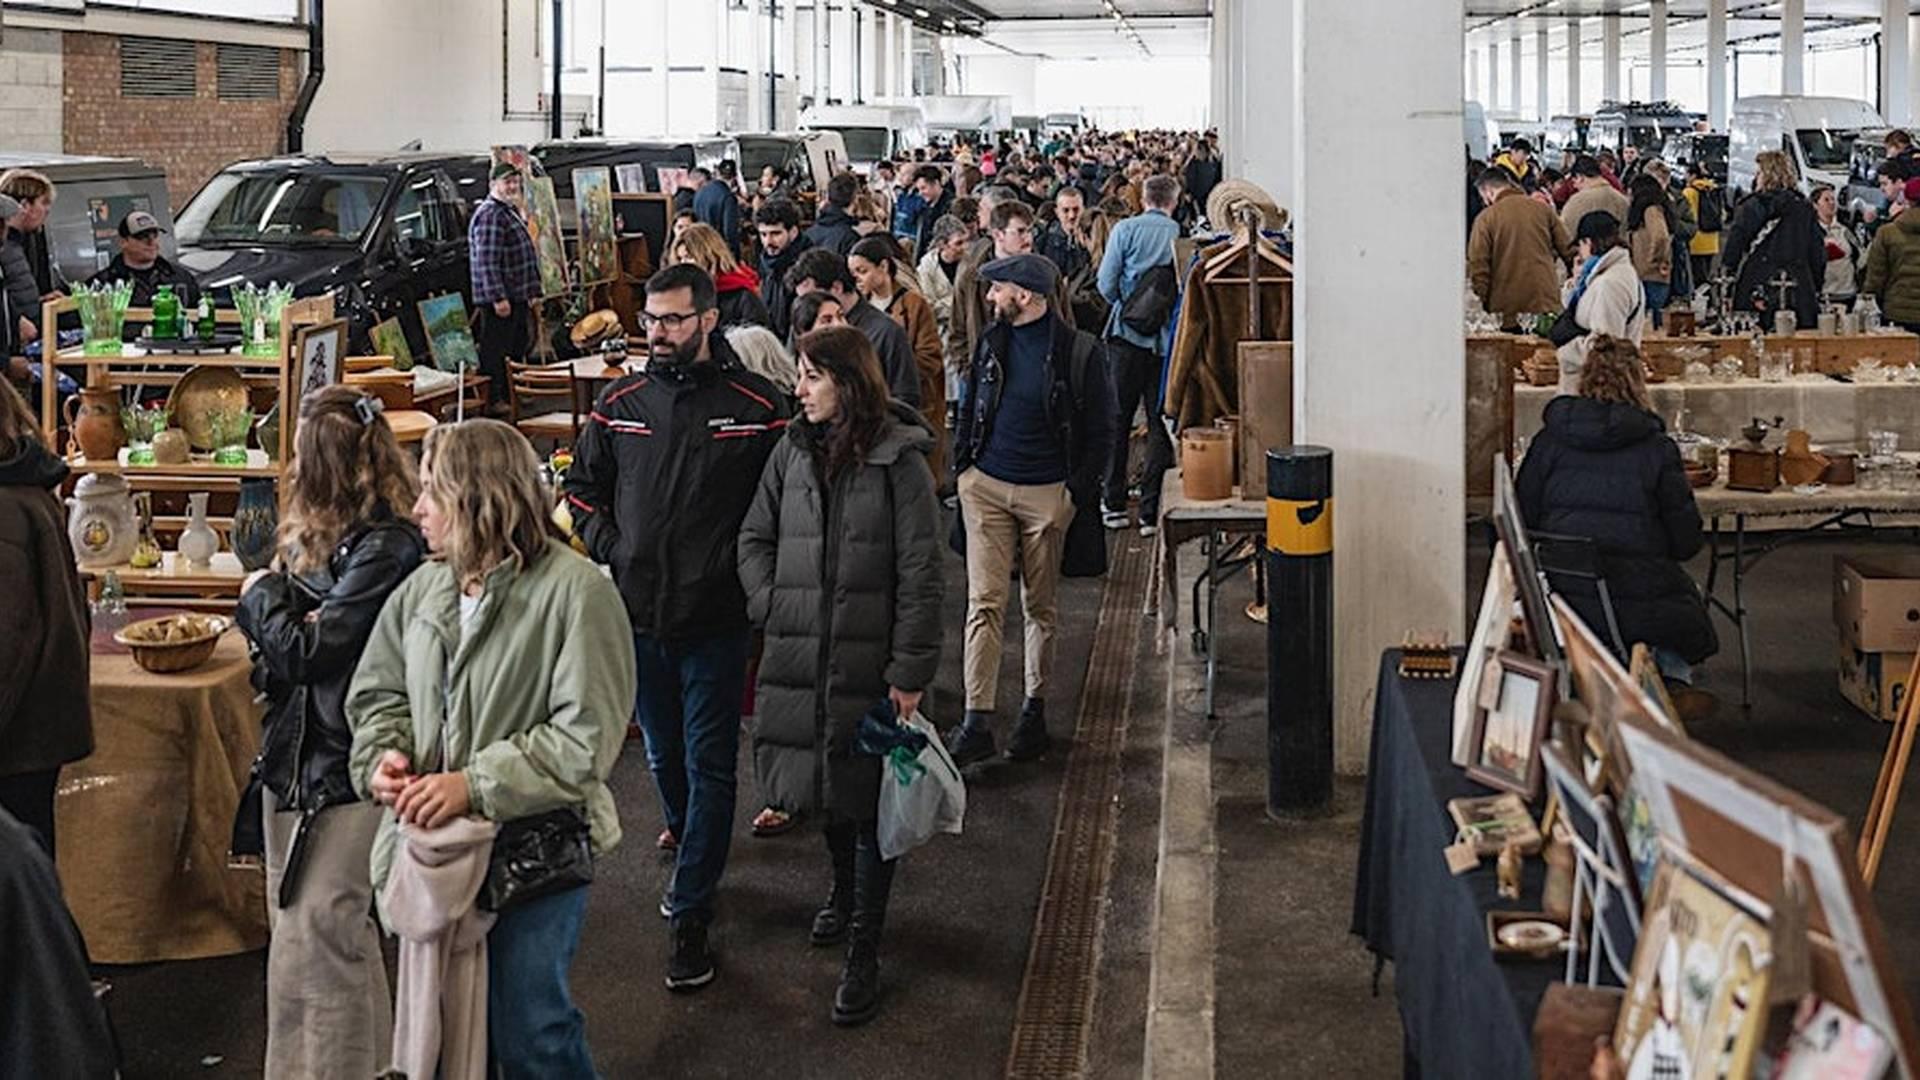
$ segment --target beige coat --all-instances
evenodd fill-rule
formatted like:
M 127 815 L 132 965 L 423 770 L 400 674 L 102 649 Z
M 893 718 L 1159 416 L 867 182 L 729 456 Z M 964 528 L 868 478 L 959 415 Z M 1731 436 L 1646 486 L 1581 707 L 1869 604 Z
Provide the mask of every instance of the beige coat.
M 1579 222 L 1586 214 L 1596 211 L 1608 211 L 1624 227 L 1630 204 L 1628 197 L 1603 179 L 1576 192 L 1561 209 L 1560 214 L 1562 222 L 1570 236 L 1577 235 Z
M 1525 312 L 1542 313 L 1557 310 L 1560 305 L 1560 286 L 1566 275 L 1561 265 L 1573 262 L 1573 246 L 1567 229 L 1555 212 L 1515 188 L 1504 193 L 1475 220 L 1468 246 L 1469 281 L 1487 313 L 1510 315 Z
M 1649 207 L 1643 219 L 1641 227 L 1626 234 L 1635 271 L 1642 281 L 1665 284 L 1670 280 L 1672 268 L 1672 237 L 1665 212 L 1655 207 Z

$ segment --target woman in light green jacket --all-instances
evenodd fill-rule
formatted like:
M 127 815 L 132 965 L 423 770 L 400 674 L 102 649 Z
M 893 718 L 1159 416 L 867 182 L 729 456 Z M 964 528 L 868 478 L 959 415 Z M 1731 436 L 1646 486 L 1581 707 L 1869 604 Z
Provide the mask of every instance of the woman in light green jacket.
M 436 559 L 420 567 L 386 602 L 354 676 L 345 711 L 355 732 L 349 769 L 356 788 L 390 808 L 374 844 L 371 869 L 379 896 L 394 855 L 398 822 L 434 828 L 464 814 L 503 823 L 565 807 L 584 811 L 596 854 L 616 845 L 621 831 L 606 780 L 621 749 L 635 693 L 634 653 L 624 604 L 612 583 L 593 565 L 547 534 L 546 499 L 533 449 L 514 428 L 496 421 L 478 420 L 437 428 L 426 438 L 415 515 Z M 580 887 L 519 903 L 502 912 L 488 935 L 488 1033 L 493 1058 L 508 1077 L 593 1077 L 582 1016 L 571 1000 L 566 980 L 583 921 L 586 890 Z

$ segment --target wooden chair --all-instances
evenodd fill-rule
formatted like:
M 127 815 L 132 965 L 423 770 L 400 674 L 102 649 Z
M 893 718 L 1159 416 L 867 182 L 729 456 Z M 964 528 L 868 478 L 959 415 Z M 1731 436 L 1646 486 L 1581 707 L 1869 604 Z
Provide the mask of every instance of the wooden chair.
M 580 419 L 570 363 L 549 366 L 509 363 L 509 396 L 510 422 L 531 441 L 547 440 L 570 445 L 577 439 Z M 528 406 L 558 402 L 564 410 L 529 415 Z

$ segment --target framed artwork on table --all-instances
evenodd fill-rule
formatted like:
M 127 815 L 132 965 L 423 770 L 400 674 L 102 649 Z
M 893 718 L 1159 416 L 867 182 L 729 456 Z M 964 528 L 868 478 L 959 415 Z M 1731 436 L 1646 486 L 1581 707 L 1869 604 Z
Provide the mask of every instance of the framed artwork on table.
M 1534 655 L 1550 664 L 1562 660 L 1562 646 L 1549 603 L 1545 583 L 1539 571 L 1515 489 L 1512 469 L 1503 455 L 1493 457 L 1494 480 L 1493 521 L 1498 538 L 1505 547 L 1513 568 L 1513 577 Z
M 463 295 L 455 292 L 420 300 L 417 305 L 435 367 L 442 371 L 459 372 L 478 368 L 477 346 L 473 337 Z
M 575 168 L 572 176 L 578 219 L 578 249 L 581 281 L 584 286 L 614 281 L 619 271 L 611 173 L 606 167 Z
M 526 199 L 529 209 L 529 226 L 535 245 L 543 299 L 566 296 L 569 286 L 568 266 L 565 254 L 565 245 L 554 185 L 551 178 L 541 174 L 528 182 Z
M 1452 733 L 1452 762 L 1457 766 L 1467 766 L 1470 755 L 1470 742 L 1478 712 L 1478 699 L 1485 674 L 1495 655 L 1508 648 L 1514 607 L 1517 597 L 1512 576 L 1512 567 L 1504 545 L 1496 540 L 1479 612 L 1462 664 L 1454 701 Z
M 293 401 L 283 411 L 283 421 L 289 433 L 288 446 L 293 446 L 292 436 L 296 433 L 301 401 L 308 395 L 341 381 L 347 344 L 347 322 L 341 318 L 327 323 L 302 327 L 296 332 L 293 342 Z
M 619 238 L 645 237 L 647 244 L 648 255 L 657 264 L 663 262 L 674 216 L 670 197 L 657 194 L 622 194 L 614 194 L 611 199 L 616 232 Z
M 395 317 L 376 324 L 369 331 L 371 344 L 376 355 L 392 356 L 396 370 L 407 371 L 412 369 L 414 362 L 404 328 L 399 318 Z
M 1552 666 L 1508 650 L 1497 654 L 1482 681 L 1483 690 L 1476 713 L 1474 732 L 1469 742 L 1468 776 L 1489 786 L 1531 798 L 1539 793 L 1544 778 L 1539 750 L 1547 731 L 1557 693 L 1557 674 Z

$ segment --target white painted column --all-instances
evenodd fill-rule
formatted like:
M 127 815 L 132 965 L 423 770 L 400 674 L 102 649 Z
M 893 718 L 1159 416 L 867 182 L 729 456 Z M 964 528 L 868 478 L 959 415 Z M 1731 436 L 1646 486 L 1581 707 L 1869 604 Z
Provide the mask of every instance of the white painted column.
M 832 17 L 828 0 L 813 0 L 813 48 L 814 98 L 817 103 L 824 105 L 832 98 L 831 46 Z
M 1906 0 L 1883 0 L 1882 11 L 1880 68 L 1881 110 L 1888 125 L 1903 126 L 1911 122 L 1911 63 L 1907 6 Z
M 1507 107 L 1511 114 L 1517 117 L 1524 115 L 1522 103 L 1523 85 L 1523 77 L 1522 39 L 1517 23 L 1509 38 L 1510 83 Z
M 1487 42 L 1487 95 L 1483 104 L 1487 113 L 1492 114 L 1500 109 L 1500 44 L 1497 39 Z
M 1913 77 L 1913 72 L 1920 71 L 1920 15 L 1909 18 L 1907 35 L 1908 47 L 1908 78 L 1909 94 L 1907 108 L 1907 123 L 1912 124 L 1920 115 L 1920 78 Z
M 1622 77 L 1621 16 L 1616 12 L 1602 15 L 1603 46 L 1602 77 L 1602 101 L 1617 101 L 1621 99 Z
M 1728 0 L 1708 0 L 1708 17 L 1706 59 L 1706 71 L 1709 125 L 1716 131 L 1728 130 L 1729 115 L 1728 56 Z
M 1649 45 L 1650 81 L 1649 98 L 1653 101 L 1665 101 L 1667 96 L 1668 0 L 1650 0 L 1649 15 Z
M 1536 118 L 1544 122 L 1552 115 L 1550 95 L 1550 32 L 1547 26 L 1543 24 L 1537 28 L 1535 37 L 1536 81 Z
M 1805 28 L 1805 0 L 1783 0 L 1781 19 L 1781 93 L 1785 95 L 1804 94 Z
M 1352 162 L 1376 157 L 1384 144 L 1417 175 L 1452 175 L 1458 169 L 1462 4 L 1397 0 L 1261 0 L 1260 6 L 1298 7 L 1296 106 L 1267 108 L 1257 138 L 1279 138 L 1277 115 L 1297 110 L 1296 192 L 1295 433 L 1300 442 L 1329 446 L 1335 454 L 1335 766 L 1347 774 L 1364 770 L 1371 728 L 1372 696 L 1381 650 L 1398 642 L 1411 625 L 1462 633 L 1464 552 L 1459 525 L 1465 514 L 1464 462 L 1456 451 L 1464 435 L 1464 347 L 1459 328 L 1464 276 L 1464 209 L 1459 200 L 1385 200 L 1353 181 Z M 1394 282 L 1394 317 L 1378 318 L 1379 283 Z M 1365 42 L 1369 63 L 1353 63 L 1354 42 Z
M 906 99 L 914 97 L 916 92 L 914 84 L 916 61 L 915 41 L 916 27 L 911 20 L 902 18 L 900 32 L 901 77 L 898 94 L 899 98 Z
M 830 63 L 830 74 L 832 85 L 832 97 L 843 105 L 856 101 L 856 70 L 851 0 L 847 0 L 840 7 L 829 7 L 829 37 L 833 57 Z
M 784 16 L 780 21 L 778 39 L 780 43 L 779 73 L 785 77 L 780 123 L 783 127 L 790 124 L 797 126 L 799 100 L 801 93 L 799 54 L 800 25 L 795 0 L 779 0 L 779 10 Z
M 767 103 L 767 72 L 772 62 L 767 31 L 769 16 L 766 0 L 747 0 L 748 52 L 747 76 L 748 94 L 746 116 L 749 129 L 755 131 L 773 130 L 775 125 Z
M 1466 75 L 1465 80 L 1465 95 L 1466 100 L 1483 101 L 1481 82 L 1481 54 L 1470 42 L 1465 50 Z
M 670 35 L 670 3 L 660 2 L 654 6 L 653 13 L 655 17 L 654 35 L 656 46 L 656 70 L 659 74 L 659 113 L 663 131 L 671 131 L 671 110 L 672 98 L 671 89 L 673 78 L 671 71 L 672 59 L 669 47 Z
M 1295 197 L 1297 175 L 1295 139 L 1296 119 L 1294 108 L 1296 60 L 1292 45 L 1296 31 L 1295 7 L 1310 0 L 1236 0 L 1232 35 L 1239 45 L 1229 92 L 1235 99 L 1239 169 L 1226 174 L 1242 176 L 1262 186 L 1298 220 Z M 1454 109 L 1458 127 L 1458 82 L 1456 78 Z
M 1581 78 L 1582 32 L 1581 22 L 1577 17 L 1566 21 L 1565 30 L 1567 100 L 1566 112 L 1577 115 L 1583 113 Z

